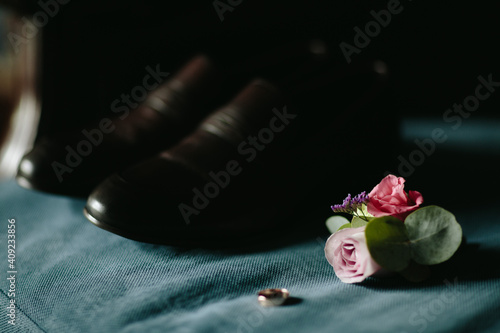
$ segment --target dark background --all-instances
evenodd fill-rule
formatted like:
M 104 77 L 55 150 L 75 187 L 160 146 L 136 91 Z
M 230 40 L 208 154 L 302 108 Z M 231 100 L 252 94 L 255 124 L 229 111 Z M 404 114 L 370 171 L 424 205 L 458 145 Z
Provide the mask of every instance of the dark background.
M 161 64 L 162 70 L 173 72 L 191 56 L 201 51 L 214 55 L 220 63 L 230 66 L 253 54 L 270 52 L 278 46 L 295 40 L 319 38 L 326 42 L 331 55 L 340 66 L 351 66 L 366 60 L 380 59 L 387 63 L 390 75 L 386 105 L 372 108 L 375 114 L 391 114 L 394 118 L 411 119 L 430 117 L 434 123 L 429 128 L 446 126 L 442 120 L 443 113 L 455 103 L 460 103 L 469 95 L 473 94 L 478 82 L 477 77 L 492 74 L 494 80 L 500 81 L 499 60 L 499 5 L 494 2 L 487 3 L 447 1 L 439 2 L 401 0 L 402 12 L 392 16 L 391 22 L 348 64 L 338 46 L 342 42 L 353 44 L 355 25 L 363 30 L 366 23 L 373 20 L 370 11 L 387 9 L 388 1 L 310 1 L 276 2 L 245 0 L 224 14 L 224 22 L 220 20 L 212 1 L 72 1 L 60 7 L 60 11 L 44 29 L 43 38 L 41 91 L 43 98 L 43 110 L 39 136 L 74 128 L 110 113 L 110 102 L 141 82 L 147 65 Z M 408 188 L 421 190 L 428 201 L 438 203 L 470 203 L 496 193 L 498 173 L 498 155 L 495 150 L 484 153 L 475 148 L 479 145 L 500 146 L 499 137 L 491 137 L 490 141 L 453 149 L 443 145 L 408 177 Z M 405 142 L 403 133 L 400 140 L 402 144 L 389 160 L 369 162 L 381 165 L 373 179 L 381 179 L 380 168 L 397 173 L 400 154 L 407 158 L 416 147 L 411 137 Z M 495 92 L 467 121 L 493 123 L 498 119 L 500 92 Z M 11 3 L 26 15 L 41 10 L 34 0 Z M 386 149 L 371 141 L 371 149 Z M 325 106 L 325 113 L 335 107 L 333 103 Z M 475 141 L 474 134 L 463 133 Z M 401 127 L 395 126 L 394 131 L 399 133 Z M 465 189 L 473 195 L 464 196 Z

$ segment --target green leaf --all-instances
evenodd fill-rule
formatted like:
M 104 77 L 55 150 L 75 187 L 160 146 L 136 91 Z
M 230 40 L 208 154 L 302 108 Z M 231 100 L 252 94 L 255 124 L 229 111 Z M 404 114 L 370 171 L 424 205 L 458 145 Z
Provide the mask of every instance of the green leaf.
M 375 218 L 368 223 L 365 230 L 366 239 L 368 248 L 373 259 L 381 266 L 389 270 L 398 272 L 403 270 L 409 265 L 411 258 L 409 240 L 403 222 L 396 218 L 388 216 Z
M 335 233 L 337 231 L 344 225 L 347 223 L 349 223 L 348 219 L 342 216 L 338 215 L 334 215 L 327 219 L 326 224 L 326 225 L 328 229 L 331 233 Z
M 356 214 L 359 216 L 363 216 L 366 217 L 368 221 L 373 220 L 371 219 L 376 218 L 374 216 L 370 214 L 367 210 L 367 206 L 365 205 L 361 205 L 363 206 L 359 208 L 356 210 Z
M 432 265 L 441 263 L 449 259 L 456 251 L 459 247 L 462 239 L 462 231 L 461 227 L 456 220 L 454 215 L 441 207 L 435 206 L 428 206 L 417 210 L 408 215 L 405 220 L 405 224 L 410 242 L 411 251 L 413 260 L 418 263 L 424 265 Z
M 354 215 L 351 221 L 352 228 L 356 228 L 365 226 L 369 223 L 368 222 Z
M 352 227 L 351 223 L 347 223 L 343 225 L 337 230 L 339 230 L 347 228 L 352 228 Z

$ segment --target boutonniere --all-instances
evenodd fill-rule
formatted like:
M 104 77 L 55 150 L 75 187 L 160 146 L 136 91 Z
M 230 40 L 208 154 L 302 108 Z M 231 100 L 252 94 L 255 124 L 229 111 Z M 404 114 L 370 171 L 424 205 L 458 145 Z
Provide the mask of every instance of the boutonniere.
M 327 241 L 325 247 L 325 254 L 328 261 L 333 267 L 336 275 L 345 283 L 359 283 L 370 276 L 375 276 L 390 272 L 395 272 L 414 282 L 425 280 L 430 275 L 428 266 L 441 263 L 450 259 L 460 246 L 462 239 L 462 230 L 453 214 L 438 206 L 421 207 L 424 197 L 417 191 L 404 192 L 404 178 L 388 175 L 368 194 L 364 192 L 354 197 L 349 196 L 340 204 L 332 206 L 333 211 L 339 213 L 347 213 L 353 216 L 351 221 L 340 215 L 331 216 L 325 223 L 332 234 Z

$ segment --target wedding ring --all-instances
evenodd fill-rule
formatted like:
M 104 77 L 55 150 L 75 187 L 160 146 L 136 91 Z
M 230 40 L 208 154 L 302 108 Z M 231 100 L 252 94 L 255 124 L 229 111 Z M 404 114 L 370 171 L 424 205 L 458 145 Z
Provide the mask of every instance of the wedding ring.
M 258 300 L 261 306 L 267 307 L 272 306 L 279 306 L 285 303 L 285 302 L 289 296 L 290 292 L 286 289 L 282 288 L 283 289 L 267 289 L 259 291 L 258 296 Z

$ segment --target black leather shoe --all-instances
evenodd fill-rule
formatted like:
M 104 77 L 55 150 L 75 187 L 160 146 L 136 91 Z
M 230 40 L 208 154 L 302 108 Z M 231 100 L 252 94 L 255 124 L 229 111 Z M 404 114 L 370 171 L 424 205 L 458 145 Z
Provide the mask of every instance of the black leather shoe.
M 113 174 L 101 183 L 89 196 L 84 212 L 85 216 L 98 227 L 134 240 L 151 243 L 186 246 L 224 247 L 271 240 L 294 223 L 292 217 L 313 198 L 330 193 L 338 185 L 350 179 L 342 175 L 349 170 L 359 172 L 361 163 L 352 163 L 349 159 L 361 155 L 363 161 L 369 161 L 374 153 L 366 137 L 378 138 L 375 133 L 388 134 L 383 125 L 370 132 L 355 133 L 354 130 L 377 125 L 369 116 L 365 121 L 361 116 L 371 110 L 362 109 L 378 90 L 385 77 L 384 69 L 378 65 L 378 70 L 371 65 L 356 73 L 351 68 L 343 76 L 338 69 L 329 67 L 313 71 L 307 67 L 275 85 L 264 80 L 253 81 L 228 104 L 211 115 L 190 135 L 173 147 L 122 172 Z M 363 179 L 358 173 L 352 178 Z M 363 151 L 359 151 L 359 145 L 364 145 Z
M 130 111 L 129 104 L 114 105 L 118 115 L 111 119 L 105 117 L 95 124 L 74 133 L 65 133 L 41 139 L 35 146 L 22 160 L 18 168 L 17 181 L 22 186 L 52 193 L 80 196 L 87 196 L 96 185 L 113 172 L 121 170 L 130 164 L 155 154 L 175 143 L 195 128 L 198 123 L 209 111 L 209 102 L 217 90 L 219 77 L 211 60 L 204 56 L 197 56 L 185 65 L 177 74 L 155 89 L 137 109 Z M 154 77 L 149 77 L 148 87 L 158 86 Z

